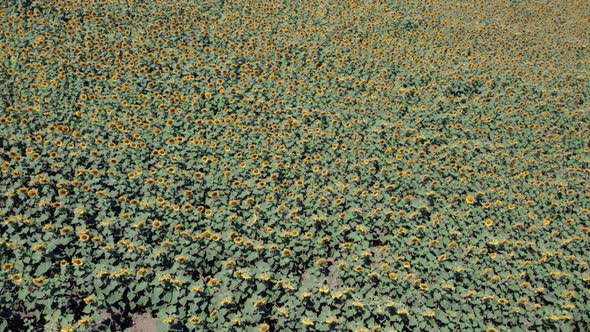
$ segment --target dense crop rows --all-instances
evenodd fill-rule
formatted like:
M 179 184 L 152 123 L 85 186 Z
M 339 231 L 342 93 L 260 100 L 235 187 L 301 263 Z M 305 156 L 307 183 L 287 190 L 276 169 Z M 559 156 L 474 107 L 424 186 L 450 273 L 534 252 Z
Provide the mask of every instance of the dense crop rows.
M 161 329 L 223 331 L 527 330 L 590 330 L 589 211 L 589 86 L 590 4 L 586 1 L 409 1 L 265 1 L 246 0 L 48 1 L 1 1 L 0 12 L 0 329 L 59 330 L 120 329 L 130 326 L 132 315 L 155 316 Z

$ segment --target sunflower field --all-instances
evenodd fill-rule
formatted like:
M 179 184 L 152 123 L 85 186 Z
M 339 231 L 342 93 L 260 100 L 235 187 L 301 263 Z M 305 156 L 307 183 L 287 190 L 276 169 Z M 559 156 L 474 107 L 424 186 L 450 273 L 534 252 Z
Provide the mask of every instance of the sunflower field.
M 138 331 L 137 318 L 142 317 L 160 331 L 590 331 L 590 2 L 583 0 L 427 0 L 27 0 L 0 0 L 0 331 Z

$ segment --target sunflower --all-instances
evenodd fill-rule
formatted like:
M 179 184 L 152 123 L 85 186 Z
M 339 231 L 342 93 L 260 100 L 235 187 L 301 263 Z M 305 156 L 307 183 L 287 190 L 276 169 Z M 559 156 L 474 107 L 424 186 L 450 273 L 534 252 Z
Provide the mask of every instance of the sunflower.
M 78 266 L 79 267 L 83 265 L 84 265 L 84 261 L 83 259 L 75 258 L 73 260 L 72 258 L 72 263 L 74 266 Z
M 428 311 L 426 312 L 425 312 L 421 315 L 424 317 L 430 318 L 434 318 L 435 317 L 435 313 L 432 311 Z
M 201 318 L 197 316 L 194 316 L 189 319 L 189 323 L 193 324 L 194 325 L 198 324 L 202 322 L 202 318 Z
M 207 282 L 207 286 L 212 287 L 219 285 L 220 281 L 219 279 L 213 278 L 211 279 Z
M 188 260 L 188 258 L 184 256 L 177 256 L 175 259 L 176 262 L 181 263 L 186 263 Z
M 171 278 L 170 283 L 177 286 L 181 286 L 186 282 L 177 279 L 172 279 Z
M 338 268 L 343 269 L 345 269 L 349 267 L 349 264 L 346 262 L 341 262 L 337 264 Z
M 71 233 L 73 231 L 71 227 L 66 226 L 66 227 L 61 228 L 60 230 L 60 234 L 65 235 Z
M 576 296 L 576 291 L 570 290 L 566 292 L 565 292 L 563 296 L 568 299 L 572 298 Z
M 97 302 L 96 298 L 92 297 L 87 297 L 82 300 L 87 304 L 92 304 Z
M 168 317 L 162 320 L 163 323 L 166 324 L 171 324 L 175 322 L 176 321 L 176 317 L 172 316 L 170 317 Z
M 469 195 L 467 196 L 466 196 L 465 200 L 468 204 L 472 204 L 475 203 L 476 199 L 474 196 L 470 195 Z
M 38 286 L 42 286 L 46 284 L 47 282 L 47 280 L 43 277 L 33 278 L 33 283 Z
M 10 276 L 10 278 L 13 282 L 18 284 L 22 282 L 23 280 L 23 278 L 21 274 L 14 274 Z

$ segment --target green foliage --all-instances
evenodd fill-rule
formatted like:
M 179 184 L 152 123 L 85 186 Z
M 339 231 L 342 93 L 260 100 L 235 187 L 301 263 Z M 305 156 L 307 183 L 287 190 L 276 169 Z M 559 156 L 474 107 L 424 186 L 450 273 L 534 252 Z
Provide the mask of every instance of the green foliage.
M 126 1 L 8 1 L 0 5 L 0 231 L 0 330 L 125 330 L 137 316 L 157 318 L 157 330 L 251 331 L 586 330 L 590 329 L 588 249 L 588 58 L 582 44 L 589 22 L 567 3 L 555 8 L 532 1 L 505 4 L 491 0 L 474 7 L 469 1 L 436 1 L 423 8 L 414 1 Z M 544 18 L 558 16 L 580 25 L 575 30 Z

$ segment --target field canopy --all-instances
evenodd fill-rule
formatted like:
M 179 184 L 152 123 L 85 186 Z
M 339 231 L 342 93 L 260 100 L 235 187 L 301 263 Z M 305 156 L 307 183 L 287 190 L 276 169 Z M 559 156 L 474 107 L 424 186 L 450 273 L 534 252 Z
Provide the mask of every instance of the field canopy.
M 325 331 L 590 330 L 589 294 L 589 88 L 590 2 L 581 0 L 331 1 L 177 1 L 6 1 L 0 4 L 0 330 L 124 330 L 136 322 L 164 330 L 243 331 Z

